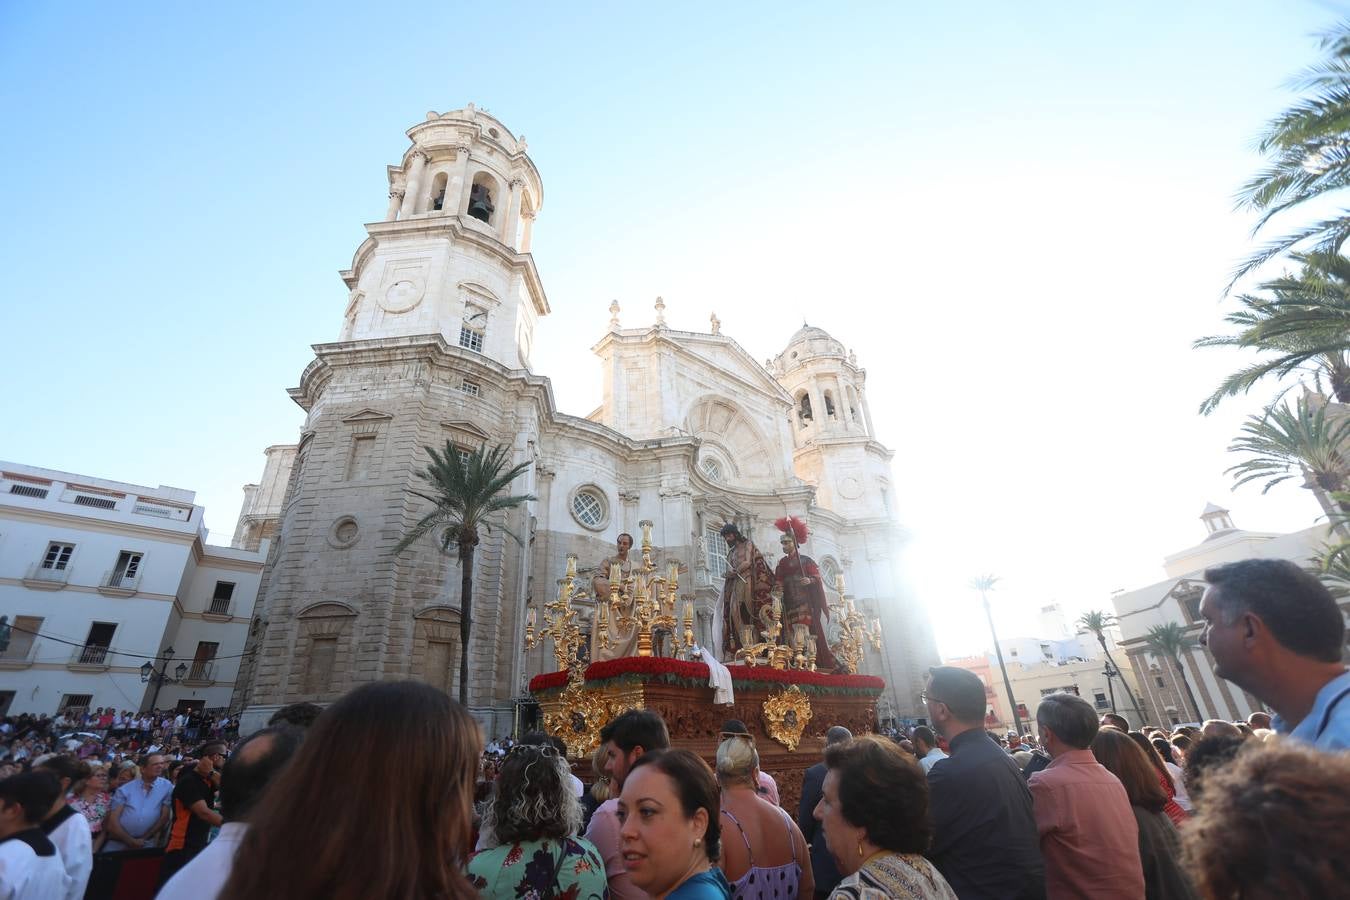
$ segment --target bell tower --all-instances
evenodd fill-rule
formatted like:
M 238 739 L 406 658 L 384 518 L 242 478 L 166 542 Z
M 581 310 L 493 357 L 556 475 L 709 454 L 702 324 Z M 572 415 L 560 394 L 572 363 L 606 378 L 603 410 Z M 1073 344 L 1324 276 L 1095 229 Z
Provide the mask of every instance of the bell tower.
M 816 487 L 818 503 L 849 517 L 889 517 L 891 513 L 889 451 L 876 441 L 865 391 L 866 373 L 842 344 L 821 328 L 805 325 L 790 339 L 787 348 L 770 362 L 773 374 L 794 401 L 789 421 L 794 445 L 794 467 L 798 477 Z
M 542 182 L 523 137 L 517 138 L 493 116 L 469 103 L 465 108 L 443 113 L 433 112 L 406 132 L 411 142 L 398 165 L 388 167 L 389 201 L 384 221 L 367 225 L 368 237 L 357 250 L 350 269 L 340 273 L 350 292 L 340 338 L 343 342 L 439 333 L 450 344 L 482 355 L 511 369 L 528 369 L 536 322 L 550 311 L 542 285 L 529 252 L 534 221 L 542 202 Z

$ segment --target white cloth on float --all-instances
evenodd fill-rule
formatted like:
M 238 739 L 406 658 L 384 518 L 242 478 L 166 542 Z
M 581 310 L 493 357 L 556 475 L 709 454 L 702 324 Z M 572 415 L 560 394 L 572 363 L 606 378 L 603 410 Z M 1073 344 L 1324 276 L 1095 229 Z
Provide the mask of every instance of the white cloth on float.
M 730 705 L 734 703 L 732 680 L 728 668 L 706 649 L 694 644 L 692 648 L 700 653 L 702 660 L 709 667 L 709 684 L 714 690 L 714 705 Z

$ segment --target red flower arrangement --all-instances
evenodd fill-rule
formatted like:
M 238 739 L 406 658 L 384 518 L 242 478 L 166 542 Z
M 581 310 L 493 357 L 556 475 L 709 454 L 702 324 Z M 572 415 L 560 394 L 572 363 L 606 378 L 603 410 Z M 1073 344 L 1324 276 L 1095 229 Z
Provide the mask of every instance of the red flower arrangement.
M 617 678 L 632 677 L 645 681 L 644 675 L 676 680 L 686 680 L 706 685 L 709 675 L 707 664 L 660 657 L 628 657 L 594 663 L 587 667 L 585 678 L 586 682 L 602 682 Z M 861 675 L 838 675 L 798 670 L 777 670 L 767 666 L 734 665 L 727 667 L 734 683 L 765 682 L 783 684 L 793 684 L 827 690 L 860 691 L 882 691 L 885 682 L 877 677 Z M 538 674 L 529 682 L 529 690 L 533 693 L 563 688 L 567 682 L 567 671 Z

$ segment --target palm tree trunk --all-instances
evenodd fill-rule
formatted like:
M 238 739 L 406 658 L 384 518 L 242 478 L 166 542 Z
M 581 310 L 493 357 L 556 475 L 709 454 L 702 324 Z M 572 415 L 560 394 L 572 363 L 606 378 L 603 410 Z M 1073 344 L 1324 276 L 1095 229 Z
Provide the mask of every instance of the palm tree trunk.
M 1179 657 L 1173 657 L 1173 661 L 1176 667 L 1178 675 L 1197 718 L 1195 720 L 1203 722 L 1204 718 L 1202 715 L 1197 701 L 1184 670 L 1184 665 Z
M 461 645 L 458 698 L 460 704 L 467 707 L 468 703 L 469 651 L 472 620 L 472 575 L 475 551 L 473 543 L 461 542 L 459 546 L 459 557 L 462 573 L 460 623 Z
M 982 591 L 981 593 L 1003 681 L 1010 705 L 1010 711 L 1013 718 L 1014 727 L 1019 736 L 1023 733 L 1014 695 L 1004 661 L 992 618 L 992 614 L 986 593 Z

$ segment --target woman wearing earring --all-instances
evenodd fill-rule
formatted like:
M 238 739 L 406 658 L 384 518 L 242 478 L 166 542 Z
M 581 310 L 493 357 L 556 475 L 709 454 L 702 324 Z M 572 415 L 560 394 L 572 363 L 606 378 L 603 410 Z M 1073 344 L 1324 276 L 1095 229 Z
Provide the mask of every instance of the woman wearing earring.
M 827 747 L 824 755 L 827 772 L 822 787 L 822 797 L 813 815 L 822 825 L 827 846 L 843 877 L 830 900 L 852 900 L 880 896 L 905 900 L 957 900 L 957 896 L 937 869 L 922 856 L 931 839 L 927 780 L 917 762 L 887 740 L 867 734 L 850 742 Z
M 720 852 L 720 805 L 718 785 L 712 771 L 702 759 L 688 750 L 665 750 L 639 755 L 624 780 L 617 811 L 624 864 L 634 884 L 657 900 L 731 900 L 731 886 L 715 864 Z

